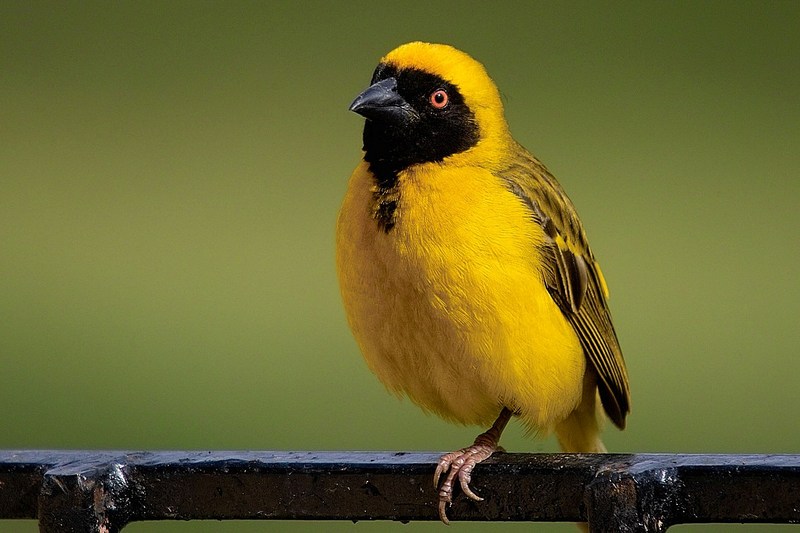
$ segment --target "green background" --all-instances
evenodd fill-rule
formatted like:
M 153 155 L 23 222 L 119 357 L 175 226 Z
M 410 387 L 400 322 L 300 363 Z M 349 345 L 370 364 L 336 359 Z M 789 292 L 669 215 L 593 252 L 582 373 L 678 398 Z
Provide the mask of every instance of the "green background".
M 612 308 L 632 379 L 633 409 L 626 432 L 608 428 L 605 441 L 611 451 L 799 453 L 800 289 L 797 273 L 800 256 L 800 2 L 527 2 L 523 3 L 399 2 L 296 3 L 249 2 L 1 2 L 0 9 L 0 448 L 375 450 L 451 450 L 471 442 L 479 429 L 451 426 L 386 393 L 361 360 L 341 311 L 333 259 L 334 223 L 347 178 L 360 156 L 361 118 L 346 111 L 353 97 L 365 87 L 380 56 L 402 42 L 419 39 L 451 43 L 483 61 L 504 94 L 511 130 L 557 175 L 578 207 L 612 291 Z M 189 523 L 133 524 L 125 532 L 444 531 L 439 523 Z M 453 524 L 455 531 L 575 531 L 570 524 Z M 503 439 L 510 451 L 555 451 L 553 439 L 531 440 L 514 424 Z M 34 532 L 36 523 L 5 521 L 0 531 Z M 758 531 L 780 528 L 727 526 L 684 529 Z

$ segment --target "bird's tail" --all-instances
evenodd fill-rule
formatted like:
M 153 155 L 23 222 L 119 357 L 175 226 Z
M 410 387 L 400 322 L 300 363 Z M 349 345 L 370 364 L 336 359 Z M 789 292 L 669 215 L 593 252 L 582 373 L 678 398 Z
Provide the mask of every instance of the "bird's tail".
M 578 407 L 563 421 L 556 425 L 555 432 L 561 448 L 564 452 L 577 453 L 606 453 L 606 449 L 600 437 L 603 417 L 597 395 L 596 379 L 592 372 L 587 371 L 584 378 L 582 401 Z
M 600 437 L 602 413 L 598 399 L 595 377 L 587 371 L 584 381 L 584 388 L 581 402 L 577 409 L 567 418 L 556 426 L 555 431 L 560 446 L 564 452 L 577 453 L 606 453 L 607 451 Z M 577 523 L 578 528 L 584 533 L 588 533 L 588 523 Z

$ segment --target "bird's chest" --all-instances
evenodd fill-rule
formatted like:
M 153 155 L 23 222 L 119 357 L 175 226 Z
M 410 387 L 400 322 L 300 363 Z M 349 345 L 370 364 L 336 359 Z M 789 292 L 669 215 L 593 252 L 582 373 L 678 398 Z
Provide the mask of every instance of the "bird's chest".
M 372 195 L 372 220 L 363 220 L 360 228 L 363 256 L 356 261 L 361 272 L 376 314 L 388 323 L 404 328 L 413 327 L 433 338 L 450 329 L 451 336 L 463 336 L 476 327 L 475 320 L 485 320 L 496 302 L 491 294 L 502 293 L 512 271 L 521 268 L 530 273 L 532 251 L 526 229 L 510 221 L 508 209 L 517 207 L 515 199 L 500 187 L 495 191 L 487 187 L 456 187 L 442 175 L 438 179 L 427 176 L 425 181 L 409 179 L 392 190 Z M 513 199 L 509 206 L 502 206 L 500 200 Z M 457 347 L 463 340 L 449 338 Z
M 408 183 L 393 192 L 393 224 L 388 228 L 376 218 L 376 196 L 351 191 L 346 198 L 339 221 L 338 258 L 340 281 L 348 318 L 369 366 L 390 389 L 408 394 L 415 402 L 442 415 L 464 422 L 483 423 L 497 416 L 497 398 L 492 393 L 491 375 L 486 362 L 505 352 L 512 333 L 506 319 L 516 291 L 536 275 L 531 258 L 533 252 L 529 229 L 523 225 L 525 218 L 513 196 L 494 183 L 466 189 L 443 177 L 438 182 Z

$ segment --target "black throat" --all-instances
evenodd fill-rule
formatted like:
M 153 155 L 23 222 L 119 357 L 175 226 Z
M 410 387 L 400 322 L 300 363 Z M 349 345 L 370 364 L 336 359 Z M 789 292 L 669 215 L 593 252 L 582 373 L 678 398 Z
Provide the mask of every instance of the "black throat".
M 389 120 L 366 120 L 363 136 L 364 159 L 367 163 L 376 183 L 374 217 L 379 226 L 388 233 L 397 223 L 397 209 L 401 201 L 400 173 L 416 164 L 442 161 L 448 156 L 465 151 L 476 145 L 479 139 L 479 129 L 474 116 L 456 86 L 440 77 L 418 69 L 402 69 L 390 64 L 382 64 L 377 67 L 372 80 L 372 84 L 391 77 L 397 79 L 397 93 L 417 111 L 417 117 L 402 122 Z M 449 103 L 445 109 L 434 109 L 430 103 L 430 94 L 439 89 L 445 89 L 449 97 Z

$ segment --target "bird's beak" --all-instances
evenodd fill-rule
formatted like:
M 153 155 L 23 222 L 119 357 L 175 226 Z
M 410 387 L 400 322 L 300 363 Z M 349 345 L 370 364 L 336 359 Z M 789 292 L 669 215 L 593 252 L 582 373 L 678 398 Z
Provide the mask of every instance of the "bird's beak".
M 371 120 L 398 123 L 406 123 L 419 115 L 414 109 L 397 91 L 397 82 L 395 78 L 390 77 L 373 84 L 356 97 L 348 109 Z

